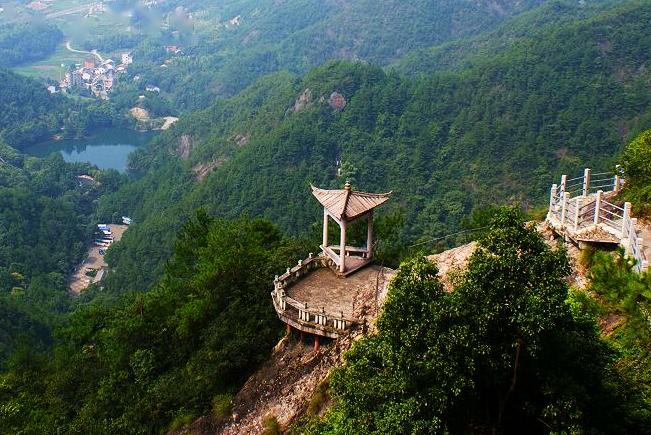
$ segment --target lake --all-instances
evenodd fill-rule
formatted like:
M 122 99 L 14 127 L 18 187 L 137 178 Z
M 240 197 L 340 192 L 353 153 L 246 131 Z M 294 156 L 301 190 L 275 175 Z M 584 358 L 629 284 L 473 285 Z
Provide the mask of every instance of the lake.
M 121 172 L 125 172 L 127 168 L 128 155 L 138 147 L 148 142 L 148 141 L 159 132 L 140 132 L 128 129 L 113 128 L 97 129 L 91 136 L 80 139 L 51 140 L 32 145 L 24 150 L 27 154 L 39 157 L 43 157 L 56 152 L 60 152 L 66 162 L 88 162 L 102 169 L 115 169 Z

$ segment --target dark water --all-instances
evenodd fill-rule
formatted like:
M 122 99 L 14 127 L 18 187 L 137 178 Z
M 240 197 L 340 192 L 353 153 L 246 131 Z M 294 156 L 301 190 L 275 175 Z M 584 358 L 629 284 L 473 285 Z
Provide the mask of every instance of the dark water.
M 57 152 L 61 153 L 66 162 L 88 162 L 97 166 L 102 169 L 115 169 L 121 172 L 126 171 L 128 155 L 138 147 L 148 142 L 158 132 L 139 132 L 127 129 L 111 128 L 107 129 L 99 129 L 88 137 L 81 139 L 69 139 L 57 141 L 53 140 L 36 144 L 25 149 L 26 154 L 42 157 Z

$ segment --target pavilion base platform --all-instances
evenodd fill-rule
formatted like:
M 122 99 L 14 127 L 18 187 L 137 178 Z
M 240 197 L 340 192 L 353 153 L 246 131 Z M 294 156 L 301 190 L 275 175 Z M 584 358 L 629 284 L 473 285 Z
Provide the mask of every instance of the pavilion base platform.
M 341 258 L 339 254 L 340 250 L 339 246 L 335 245 L 327 246 L 320 246 L 320 247 L 325 255 L 330 261 L 329 266 L 336 275 L 346 277 L 369 264 L 371 264 L 373 260 L 365 249 L 348 246 L 346 247 L 345 266 L 343 273 L 341 270 Z
M 343 278 L 328 266 L 329 258 L 323 255 L 305 260 L 275 280 L 275 286 L 272 297 L 277 314 L 281 321 L 298 331 L 324 337 L 335 338 L 347 334 L 350 330 L 363 322 L 361 314 L 356 311 L 359 295 L 377 295 L 379 285 L 385 287 L 389 277 L 393 274 L 393 270 L 374 265 L 370 265 L 366 262 L 358 268 L 356 273 Z

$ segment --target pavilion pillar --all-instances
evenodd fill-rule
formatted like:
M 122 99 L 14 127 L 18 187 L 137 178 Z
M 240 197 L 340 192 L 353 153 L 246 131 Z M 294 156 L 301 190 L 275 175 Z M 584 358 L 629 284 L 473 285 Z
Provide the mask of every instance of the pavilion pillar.
M 367 220 L 367 241 L 366 245 L 367 253 L 367 259 L 371 259 L 373 256 L 373 212 L 372 210 L 368 213 Z
M 323 235 L 322 246 L 325 248 L 328 244 L 328 224 L 329 218 L 328 213 L 326 208 L 324 208 L 323 227 Z
M 314 337 L 314 351 L 318 351 L 320 346 L 320 343 L 319 336 L 315 334 Z
M 346 220 L 342 217 L 341 223 L 340 225 L 341 229 L 340 238 L 340 262 L 339 269 L 341 273 L 345 272 L 346 248 Z

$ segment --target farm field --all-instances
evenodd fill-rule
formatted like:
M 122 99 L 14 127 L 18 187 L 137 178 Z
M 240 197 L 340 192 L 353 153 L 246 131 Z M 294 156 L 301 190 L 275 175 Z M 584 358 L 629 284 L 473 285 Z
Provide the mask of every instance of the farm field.
M 13 68 L 14 71 L 20 74 L 36 78 L 45 78 L 53 80 L 59 80 L 64 70 L 61 66 L 62 64 L 66 65 L 81 63 L 86 56 L 80 53 L 75 53 L 67 50 L 64 42 L 58 46 L 56 51 L 48 58 L 31 64 Z

